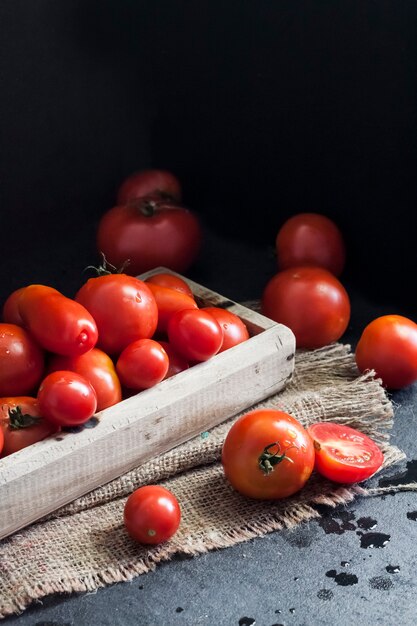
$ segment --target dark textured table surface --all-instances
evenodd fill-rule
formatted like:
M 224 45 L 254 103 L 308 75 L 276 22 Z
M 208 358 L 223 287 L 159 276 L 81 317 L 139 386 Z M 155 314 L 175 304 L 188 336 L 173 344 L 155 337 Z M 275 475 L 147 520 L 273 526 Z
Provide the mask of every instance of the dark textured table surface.
M 291 530 L 278 532 L 226 549 L 191 558 L 177 558 L 128 583 L 118 584 L 89 594 L 50 597 L 26 610 L 22 615 L 8 618 L 4 622 L 21 626 L 110 625 L 217 625 L 266 626 L 360 624 L 410 625 L 417 623 L 417 609 L 415 604 L 417 552 L 417 493 L 399 493 L 380 497 L 360 498 L 348 506 L 333 510 L 321 509 L 322 517 Z M 263 287 L 275 270 L 275 259 L 266 248 L 228 240 L 208 232 L 201 259 L 190 275 L 199 282 L 235 300 L 259 298 Z M 2 285 L 3 297 L 12 289 L 32 281 L 48 282 L 72 295 L 79 283 L 80 270 L 91 261 L 91 233 L 87 232 L 84 253 L 81 245 L 73 246 L 69 238 L 34 251 L 34 259 L 29 269 L 15 260 L 6 261 L 2 276 L 13 275 L 12 282 Z M 417 402 L 417 385 L 391 395 L 395 405 L 395 421 L 391 442 L 407 453 L 407 461 L 369 482 L 376 485 L 383 478 L 407 472 L 401 482 L 407 482 L 417 474 L 416 410 Z M 388 296 L 376 304 L 347 284 L 352 300 L 352 320 L 343 341 L 354 344 L 365 324 L 378 315 L 391 312 L 412 316 L 411 312 L 395 306 L 395 290 L 387 291 Z

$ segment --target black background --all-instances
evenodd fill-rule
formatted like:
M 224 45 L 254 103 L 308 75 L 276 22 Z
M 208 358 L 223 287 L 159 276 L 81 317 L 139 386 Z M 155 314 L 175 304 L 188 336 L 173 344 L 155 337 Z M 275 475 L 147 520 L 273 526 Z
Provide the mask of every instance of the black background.
M 218 1 L 2 0 L 0 7 L 0 178 L 2 297 L 27 282 L 47 280 L 44 266 L 56 264 L 58 284 L 62 273 L 78 272 L 95 255 L 94 236 L 99 216 L 114 204 L 116 190 L 123 178 L 135 170 L 150 166 L 170 169 L 182 180 L 186 203 L 200 214 L 207 225 L 223 236 L 273 247 L 275 233 L 286 217 L 302 210 L 326 213 L 340 224 L 348 241 L 349 261 L 345 276 L 372 299 L 406 307 L 416 303 L 415 272 L 417 268 L 415 249 L 417 193 L 417 3 L 413 1 L 265 1 Z

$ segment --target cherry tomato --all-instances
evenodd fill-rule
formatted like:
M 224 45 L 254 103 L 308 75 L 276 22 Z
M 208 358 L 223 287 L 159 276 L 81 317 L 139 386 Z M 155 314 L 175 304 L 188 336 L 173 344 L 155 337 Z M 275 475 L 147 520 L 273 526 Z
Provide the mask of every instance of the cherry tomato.
M 169 341 L 175 350 L 188 361 L 194 361 L 199 362 L 208 360 L 220 350 L 223 339 L 223 330 L 214 317 L 205 311 L 198 309 L 186 309 L 176 312 L 170 319 L 168 326 L 168 335 Z
M 289 327 L 295 334 L 298 348 L 306 348 L 311 349 L 318 348 L 338 340 L 346 330 L 350 317 L 350 303 L 348 295 L 341 283 L 329 271 L 316 267 L 299 267 L 282 271 L 275 275 L 267 284 L 262 295 L 262 313 L 266 316 Z
M 164 349 L 168 356 L 169 360 L 169 366 L 165 378 L 171 377 L 189 368 L 188 362 L 176 352 L 169 342 L 163 341 L 159 341 L 160 344 Z
M 12 292 L 6 300 L 3 307 L 3 321 L 6 323 L 15 324 L 19 326 L 23 326 L 24 324 L 23 320 L 20 314 L 19 307 L 19 303 L 20 297 L 26 287 L 22 287 Z
M 92 386 L 87 379 L 74 372 L 62 370 L 48 374 L 41 384 L 38 393 L 38 400 L 41 413 L 46 420 L 58 426 L 76 426 L 82 424 L 92 417 L 96 411 L 97 403 L 96 394 Z
M 127 204 L 132 200 L 150 195 L 158 195 L 163 198 L 177 201 L 181 201 L 182 192 L 179 180 L 170 172 L 164 170 L 150 169 L 140 171 L 132 174 L 123 182 L 118 192 L 117 201 L 119 205 Z
M 364 434 L 350 427 L 335 423 L 323 422 L 308 426 L 308 433 L 314 441 L 314 447 L 316 452 L 315 469 L 326 478 L 339 483 L 351 483 L 363 481 L 373 475 L 381 466 L 383 462 L 383 455 L 376 443 Z
M 120 354 L 123 349 L 132 342 L 138 339 L 152 337 L 157 327 L 158 311 L 154 296 L 149 288 L 143 281 L 125 274 L 109 274 L 89 279 L 81 288 L 76 295 L 76 301 L 80 303 L 89 311 L 96 321 L 99 333 L 98 347 L 108 354 L 113 355 Z
M 417 380 L 417 324 L 405 317 L 398 315 L 385 315 L 374 320 L 365 328 L 357 345 L 355 354 L 358 367 L 361 372 L 374 369 L 386 387 L 393 389 L 399 389 L 409 385 Z
M 158 316 L 157 333 L 165 333 L 167 330 L 169 321 L 175 312 L 185 309 L 197 309 L 198 307 L 193 297 L 191 297 L 182 292 L 153 283 L 147 283 L 154 296 L 158 310 Z
M 60 370 L 64 370 L 76 372 L 88 380 L 95 390 L 97 398 L 97 411 L 100 411 L 121 401 L 122 397 L 121 385 L 115 369 L 114 363 L 108 355 L 97 348 L 94 348 L 87 353 L 73 357 L 69 357 L 54 355 L 51 358 L 48 365 L 48 373 Z
M 40 381 L 44 371 L 44 353 L 28 332 L 19 326 L 12 324 L 0 323 L 0 396 L 24 395 L 34 390 Z
M 271 409 L 261 409 L 252 411 L 239 418 L 232 426 L 225 439 L 222 451 L 222 462 L 225 474 L 234 489 L 245 496 L 257 499 L 279 499 L 292 495 L 301 489 L 310 477 L 313 469 L 315 456 L 313 443 L 307 432 L 297 420 L 285 412 Z
M 129 274 L 136 275 L 158 266 L 164 266 L 181 273 L 185 272 L 195 260 L 199 252 L 201 243 L 201 230 L 199 222 L 195 214 L 183 207 L 152 199 L 145 198 L 132 205 L 127 206 L 119 205 L 109 210 L 101 219 L 98 226 L 97 241 L 98 250 L 104 254 L 110 263 L 119 268 L 128 258 L 130 262 L 126 269 Z
M 176 498 L 170 491 L 163 487 L 158 485 L 149 485 L 140 488 L 133 492 L 127 499 L 124 510 L 124 524 L 129 535 L 135 540 L 141 543 L 154 545 L 166 541 L 176 533 L 180 524 L 181 516 L 180 507 Z
M 236 315 L 230 311 L 217 307 L 204 307 L 203 310 L 211 314 L 223 328 L 223 341 L 219 352 L 222 352 L 249 339 L 249 333 L 243 321 Z
M 147 278 L 145 282 L 158 285 L 164 287 L 175 290 L 181 292 L 194 299 L 194 296 L 191 289 L 187 283 L 181 278 L 173 274 L 161 272 L 153 275 Z
M 151 339 L 140 339 L 128 345 L 121 354 L 116 364 L 116 369 L 122 384 L 127 388 L 141 390 L 149 388 L 163 380 L 167 373 L 169 365 L 169 359 L 167 354 L 163 347 L 157 342 Z
M 71 356 L 84 353 L 93 348 L 97 341 L 98 334 L 96 323 L 88 311 L 80 304 L 71 299 L 64 296 L 56 290 L 50 287 L 42 285 L 31 285 L 25 288 L 19 299 L 19 311 L 26 326 L 35 339 L 42 347 L 51 352 Z
M 345 245 L 341 232 L 334 222 L 323 215 L 312 213 L 300 213 L 288 219 L 280 229 L 276 238 L 276 246 L 278 265 L 281 270 L 296 266 L 309 265 L 322 267 L 339 277 L 345 265 Z
M 37 399 L 32 397 L 24 396 L 8 397 L 0 398 L 0 415 L 1 435 L 4 436 L 4 443 L 2 456 L 6 456 L 44 439 L 58 429 L 55 426 L 42 418 Z

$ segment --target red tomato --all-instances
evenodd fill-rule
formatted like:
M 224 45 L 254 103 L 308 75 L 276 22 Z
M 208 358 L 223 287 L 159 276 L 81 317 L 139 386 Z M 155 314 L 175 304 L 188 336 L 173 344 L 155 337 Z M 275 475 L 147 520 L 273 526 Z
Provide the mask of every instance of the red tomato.
M 19 299 L 19 311 L 26 326 L 36 340 L 42 347 L 51 352 L 71 356 L 84 353 L 93 348 L 97 341 L 98 336 L 96 323 L 88 311 L 78 303 L 71 299 L 64 296 L 53 288 L 41 285 L 31 285 L 25 288 Z
M 144 544 L 157 544 L 166 541 L 176 533 L 180 524 L 181 514 L 180 507 L 176 498 L 170 491 L 163 487 L 158 485 L 149 485 L 140 488 L 133 492 L 127 499 L 124 510 L 124 524 L 129 535 L 135 540 Z
M 80 303 L 89 311 L 96 321 L 99 333 L 98 347 L 108 354 L 113 355 L 120 354 L 123 349 L 132 342 L 138 339 L 152 337 L 157 327 L 158 313 L 155 299 L 150 289 L 143 281 L 125 274 L 109 274 L 89 279 L 81 288 L 76 295 L 76 301 Z
M 158 320 L 157 329 L 158 333 L 165 333 L 167 330 L 169 321 L 174 313 L 181 310 L 188 309 L 197 309 L 198 307 L 193 297 L 191 297 L 179 291 L 156 284 L 152 283 L 147 283 L 155 298 L 158 310 Z
M 276 246 L 278 265 L 281 270 L 296 266 L 309 265 L 322 267 L 339 277 L 345 265 L 345 245 L 341 232 L 334 222 L 323 215 L 312 213 L 302 213 L 292 217 L 286 221 L 279 231 L 276 238 Z
M 123 182 L 118 192 L 117 201 L 119 205 L 124 205 L 135 199 L 150 195 L 158 195 L 166 199 L 181 201 L 182 192 L 179 180 L 170 172 L 163 170 L 151 169 L 149 170 L 143 170 L 132 174 Z
M 51 373 L 42 381 L 38 393 L 38 400 L 41 413 L 46 420 L 58 426 L 76 426 L 82 424 L 92 417 L 96 411 L 97 401 L 96 394 L 93 387 L 85 378 L 74 372 L 64 370 Z
M 350 317 L 350 303 L 348 295 L 341 283 L 329 271 L 316 267 L 299 267 L 282 271 L 275 275 L 267 284 L 262 295 L 262 313 L 266 316 L 289 327 L 295 334 L 298 348 L 306 348 L 311 349 L 318 348 L 338 340 L 346 330 Z
M 96 348 L 94 348 L 87 353 L 73 357 L 69 357 L 54 355 L 52 356 L 48 366 L 48 372 L 63 370 L 76 372 L 88 380 L 95 390 L 97 398 L 97 411 L 100 411 L 121 401 L 122 397 L 121 385 L 112 360 L 107 354 Z
M 301 489 L 310 477 L 313 469 L 315 456 L 313 443 L 307 432 L 299 422 L 287 413 L 271 409 L 261 409 L 252 411 L 238 419 L 232 426 L 225 439 L 222 452 L 222 463 L 226 477 L 234 488 L 244 496 L 259 499 L 279 499 L 292 495 Z
M 163 347 L 157 342 L 151 339 L 140 339 L 128 345 L 121 354 L 116 364 L 116 369 L 122 384 L 127 388 L 141 390 L 149 388 L 163 380 L 167 373 L 169 365 L 169 358 Z
M 191 289 L 187 283 L 181 278 L 173 274 L 167 273 L 159 273 L 151 276 L 146 279 L 145 282 L 158 285 L 164 287 L 175 290 L 181 292 L 194 299 L 194 296 Z
M 43 352 L 28 332 L 19 326 L 12 324 L 0 323 L 0 396 L 24 395 L 35 389 L 42 377 L 44 370 L 44 356 Z
M 15 324 L 19 326 L 23 326 L 24 324 L 23 320 L 20 314 L 19 307 L 19 303 L 20 297 L 26 287 L 22 287 L 12 292 L 6 300 L 3 307 L 3 321 L 6 323 Z
M 176 352 L 169 342 L 161 341 L 159 343 L 164 349 L 168 356 L 169 360 L 169 366 L 165 378 L 171 377 L 189 368 L 188 362 Z
M 362 371 L 374 369 L 386 387 L 393 389 L 399 389 L 409 385 L 417 380 L 417 324 L 405 317 L 397 315 L 385 315 L 374 320 L 365 328 L 357 345 L 355 354 L 358 367 Z
M 4 436 L 4 444 L 2 456 L 6 456 L 44 439 L 58 429 L 55 426 L 43 419 L 41 415 L 37 399 L 32 397 L 22 396 L 17 397 L 10 397 L 0 398 L 0 412 L 1 436 Z
M 223 329 L 223 341 L 219 352 L 222 352 L 249 339 L 249 333 L 243 321 L 236 315 L 230 311 L 217 307 L 204 307 L 203 310 L 211 314 L 217 321 Z
M 208 360 L 220 350 L 223 339 L 223 330 L 214 317 L 205 311 L 198 309 L 184 309 L 174 314 L 171 318 L 168 325 L 168 335 L 169 341 L 175 350 L 188 361 L 194 361 L 199 362 Z
M 158 266 L 164 266 L 181 273 L 185 272 L 195 260 L 199 252 L 201 243 L 201 228 L 196 215 L 183 207 L 152 199 L 143 198 L 134 205 L 114 207 L 104 214 L 99 223 L 97 238 L 97 249 L 103 253 L 111 264 L 120 267 L 128 258 L 130 262 L 127 268 L 128 274 L 136 275 Z
M 323 422 L 308 427 L 308 433 L 314 441 L 314 447 L 316 452 L 315 469 L 326 478 L 339 483 L 351 483 L 363 481 L 373 475 L 381 466 L 384 459 L 381 451 L 374 441 L 362 433 L 352 428 L 335 423 Z

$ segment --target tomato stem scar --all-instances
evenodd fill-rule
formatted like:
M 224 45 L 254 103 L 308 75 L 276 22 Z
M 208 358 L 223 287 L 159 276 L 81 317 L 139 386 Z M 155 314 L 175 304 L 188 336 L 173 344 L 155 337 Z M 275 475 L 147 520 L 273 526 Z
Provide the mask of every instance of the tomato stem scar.
M 279 442 L 273 442 L 264 448 L 264 449 L 258 460 L 259 467 L 264 474 L 268 475 L 273 471 L 274 467 L 283 461 L 284 459 L 292 463 L 295 463 L 292 459 L 285 454 L 290 449 L 295 447 L 298 451 L 298 447 L 294 444 L 289 446 L 280 454 L 281 450 L 281 446 Z M 277 448 L 276 452 L 269 451 L 276 446 Z

